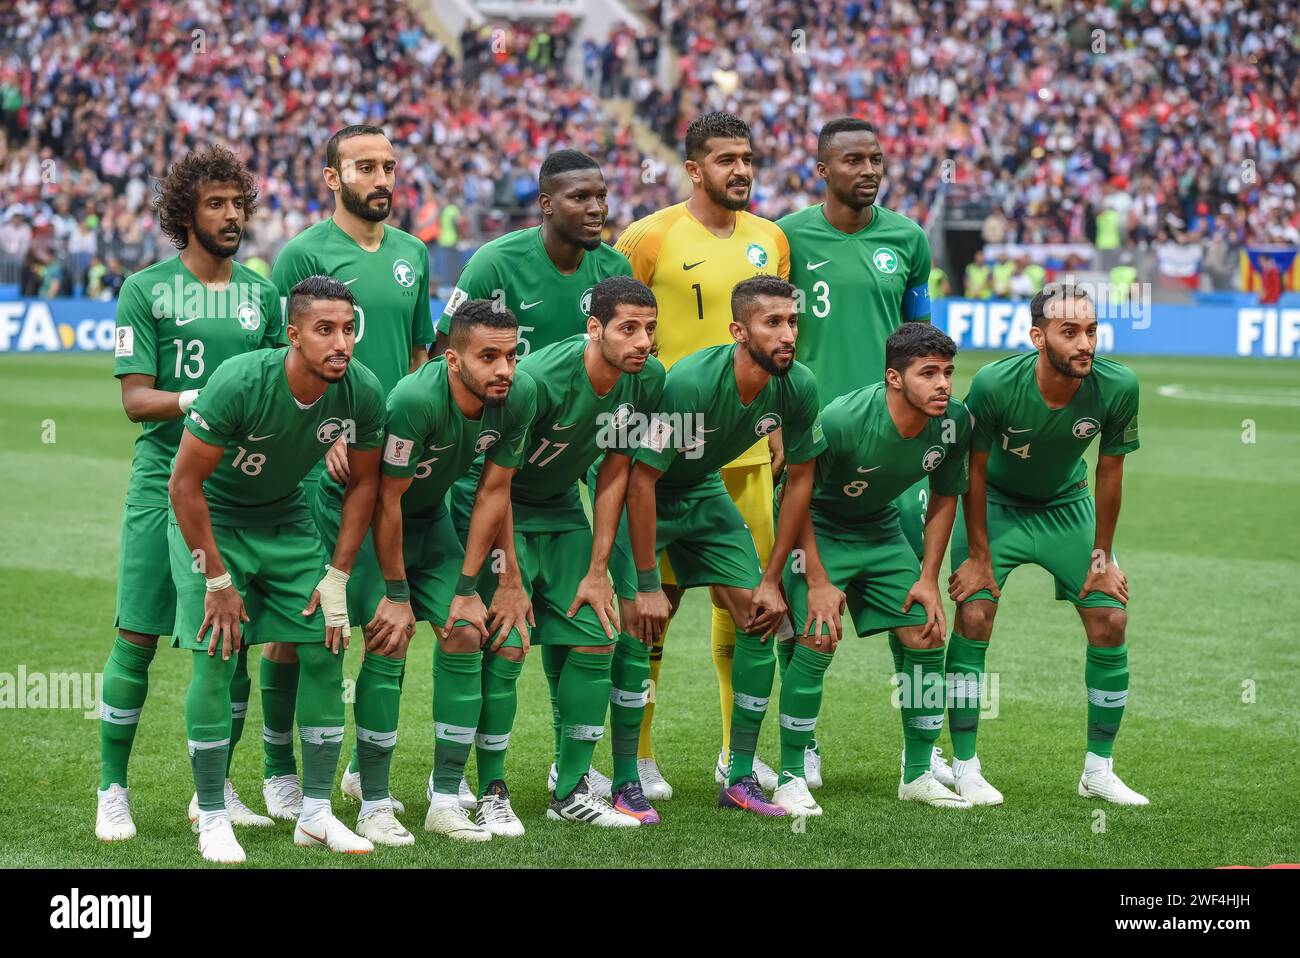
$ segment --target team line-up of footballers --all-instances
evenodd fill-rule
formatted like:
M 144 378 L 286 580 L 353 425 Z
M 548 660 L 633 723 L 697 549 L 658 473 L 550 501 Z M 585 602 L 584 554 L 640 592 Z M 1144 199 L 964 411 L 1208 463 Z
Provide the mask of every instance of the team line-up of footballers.
M 898 797 L 948 809 L 1003 803 L 975 753 L 985 661 L 1001 587 L 1014 567 L 1038 563 L 1079 611 L 1086 636 L 1087 745 L 1078 794 L 1124 804 L 1147 804 L 1113 773 L 1111 752 L 1127 698 L 1126 579 L 1112 557 L 1125 454 L 1137 449 L 1138 381 L 1123 365 L 1097 357 L 1094 304 L 1073 287 L 1049 284 L 1031 302 L 1033 351 L 981 368 L 964 403 L 950 395 L 956 345 L 929 321 L 929 244 L 918 225 L 874 203 L 886 165 L 873 127 L 853 117 L 827 122 L 817 144 L 826 201 L 772 223 L 747 212 L 753 171 L 750 131 L 737 116 L 708 112 L 689 125 L 684 144 L 691 198 L 632 224 L 613 248 L 601 242 L 608 197 L 599 165 L 576 150 L 551 153 L 539 170 L 541 224 L 488 242 L 470 258 L 435 330 L 423 243 L 383 222 L 390 212 L 396 155 L 380 128 L 352 125 L 329 139 L 323 171 L 336 211 L 285 245 L 269 282 L 233 259 L 257 200 L 252 177 L 231 152 L 216 145 L 174 164 L 158 190 L 160 224 L 181 252 L 128 278 L 118 304 L 115 367 L 127 416 L 140 423 L 123 518 L 114 645 L 105 669 L 96 835 L 109 842 L 134 837 L 126 772 L 159 635 L 194 653 L 185 717 L 195 789 L 189 812 L 205 860 L 240 863 L 246 857 L 231 828 L 295 819 L 294 843 L 351 853 L 414 843 L 389 787 L 406 653 L 419 619 L 434 626 L 434 756 L 425 829 L 459 842 L 523 835 L 506 783 L 506 754 L 516 714 L 516 682 L 530 645 L 537 645 L 550 689 L 555 751 L 548 818 L 608 827 L 653 826 L 672 790 L 656 763 L 651 728 L 666 633 L 685 589 L 708 586 L 722 719 L 718 805 L 765 816 L 821 815 L 822 753 L 813 731 L 846 610 L 858 635 L 889 633 L 904 733 Z M 248 645 L 259 644 L 267 818 L 244 805 L 227 776 L 249 702 Z M 355 695 L 356 740 L 341 789 L 361 805 L 354 832 L 332 813 L 331 795 L 344 735 L 343 654 L 356 628 L 365 640 Z M 780 768 L 754 755 L 779 666 Z M 956 618 L 949 635 L 937 576 L 950 545 Z M 1094 504 L 1082 454 L 1100 436 Z M 591 766 L 608 722 L 612 775 Z M 947 712 L 954 756 L 950 765 L 936 744 Z M 470 791 L 464 772 L 473 747 L 478 789 Z

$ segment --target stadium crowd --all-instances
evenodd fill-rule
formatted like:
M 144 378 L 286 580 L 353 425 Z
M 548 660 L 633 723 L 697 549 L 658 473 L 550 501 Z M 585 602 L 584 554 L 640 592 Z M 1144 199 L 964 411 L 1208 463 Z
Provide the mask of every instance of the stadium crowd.
M 319 170 L 325 139 L 347 122 L 376 122 L 389 128 L 402 166 L 393 222 L 429 243 L 435 283 L 447 283 L 477 243 L 530 221 L 539 160 L 560 146 L 582 149 L 600 161 L 610 187 L 610 239 L 632 220 L 678 199 L 659 161 L 636 148 L 633 128 L 603 108 L 600 97 L 629 98 L 642 121 L 674 147 L 697 112 L 726 108 L 751 123 L 761 164 L 754 191 L 754 210 L 773 219 L 819 199 L 813 168 L 817 130 L 827 117 L 852 113 L 878 123 L 891 167 L 880 202 L 924 224 L 946 204 L 981 219 L 989 243 L 1086 243 L 1114 251 L 1163 242 L 1203 243 L 1211 251 L 1248 242 L 1299 244 L 1300 76 L 1296 4 L 1217 0 L 1022 4 L 1007 0 L 780 3 L 776 0 L 666 0 L 651 9 L 663 26 L 582 42 L 579 77 L 564 75 L 573 24 L 563 15 L 547 26 L 488 26 L 463 34 L 461 62 L 425 29 L 404 0 L 374 0 L 360 7 L 335 0 L 19 0 L 0 8 L 0 285 L 19 284 L 27 295 L 113 295 L 124 274 L 166 250 L 149 205 L 152 181 L 176 155 L 213 137 L 237 147 L 260 178 L 261 201 L 244 247 L 253 260 L 271 260 L 283 242 L 329 209 Z M 655 80 L 661 45 L 676 52 L 672 90 Z

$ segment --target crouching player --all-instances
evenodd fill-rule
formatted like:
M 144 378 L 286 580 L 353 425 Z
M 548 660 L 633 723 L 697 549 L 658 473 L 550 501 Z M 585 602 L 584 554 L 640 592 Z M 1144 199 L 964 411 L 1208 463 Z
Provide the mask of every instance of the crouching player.
M 168 487 L 174 518 L 168 532 L 172 576 L 177 592 L 176 643 L 195 652 L 185 712 L 189 750 L 199 804 L 199 850 L 207 861 L 237 863 L 246 858 L 233 833 L 222 794 L 231 734 L 230 677 L 244 643 L 291 642 L 297 646 L 302 668 L 296 708 L 303 755 L 303 808 L 294 832 L 294 843 L 345 852 L 369 852 L 374 847 L 332 815 L 330 796 L 343 736 L 342 657 L 349 635 L 345 591 L 347 578 L 374 509 L 384 422 L 384 395 L 374 375 L 352 359 L 355 332 L 352 296 L 344 284 L 326 277 L 309 277 L 293 287 L 287 303 L 288 350 L 263 349 L 225 361 L 190 409 Z M 329 561 L 307 507 L 300 482 L 340 436 L 347 442 L 350 472 L 335 552 Z
M 827 449 L 817 459 L 812 506 L 784 578 L 796 639 L 782 645 L 779 654 L 789 656 L 780 694 L 781 773 L 773 801 L 795 815 L 822 815 L 804 780 L 805 756 L 821 706 L 824 677 L 841 636 L 840 617 L 846 606 L 859 636 L 893 629 L 903 647 L 903 672 L 899 689 L 904 738 L 904 765 L 897 797 L 941 807 L 969 808 L 971 804 L 939 782 L 931 772 L 931 757 L 944 717 L 944 615 L 938 577 L 956 514 L 958 495 L 965 493 L 972 420 L 964 405 L 950 396 L 955 343 L 932 324 L 905 323 L 887 339 L 885 380 L 832 400 L 821 413 Z M 901 527 L 896 500 L 900 493 L 927 476 L 931 487 L 924 532 L 925 556 L 920 565 Z
M 457 573 L 474 580 L 509 510 L 509 482 L 480 484 L 465 547 L 460 543 L 444 498 L 451 485 L 467 473 L 479 454 L 508 469 L 519 468 L 535 402 L 535 390 L 528 376 L 515 377 L 518 325 L 514 313 L 487 300 L 464 301 L 451 320 L 447 352 L 401 380 L 389 396 L 387 432 L 374 529 L 374 546 L 382 576 L 371 576 L 369 590 L 358 597 L 367 624 L 365 668 L 384 668 L 390 693 L 388 705 L 364 718 L 378 729 L 363 728 L 358 694 L 358 737 L 363 796 L 358 832 L 388 844 L 411 844 L 413 839 L 394 817 L 389 799 L 388 771 L 397 730 L 398 678 L 417 619 L 430 622 L 438 633 L 433 685 L 434 765 L 426 830 L 455 840 L 475 842 L 523 834 L 523 827 L 511 808 L 504 780 L 488 782 L 474 823 L 457 798 L 469 752 L 478 732 L 487 670 L 499 657 L 517 672 L 525 651 L 526 623 L 494 619 L 499 631 L 487 652 L 482 651 L 490 629 L 482 602 L 472 588 L 458 589 Z M 489 740 L 508 739 L 508 724 Z

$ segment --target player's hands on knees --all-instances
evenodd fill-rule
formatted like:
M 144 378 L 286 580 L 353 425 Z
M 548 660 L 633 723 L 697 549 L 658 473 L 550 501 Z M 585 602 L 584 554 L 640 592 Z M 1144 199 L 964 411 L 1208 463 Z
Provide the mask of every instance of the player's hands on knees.
M 461 595 L 454 596 L 449 606 L 448 617 L 441 627 L 444 634 L 448 634 L 457 621 L 466 621 L 477 631 L 482 640 L 488 635 L 487 608 L 477 592 L 467 596 Z
M 318 607 L 322 610 L 325 626 L 325 644 L 334 655 L 349 647 L 350 629 L 346 595 L 346 586 L 349 576 L 332 566 L 327 566 L 325 574 L 318 583 L 302 613 L 304 617 L 312 615 Z
M 332 478 L 341 484 L 346 484 L 350 474 L 346 443 L 344 438 L 340 437 L 327 451 L 325 458 L 326 468 Z
M 401 651 L 413 635 L 417 624 L 411 605 L 408 601 L 395 601 L 384 596 L 380 601 L 373 618 L 364 628 L 365 644 L 366 650 L 385 656 L 391 656 L 395 652 Z
M 1091 566 L 1078 597 L 1083 599 L 1093 592 L 1100 592 L 1110 596 L 1127 605 L 1129 598 L 1129 592 L 1126 576 L 1113 560 L 1108 560 L 1104 571 L 1098 572 L 1095 566 Z
M 530 627 L 536 625 L 532 603 L 521 583 L 517 577 L 510 580 L 502 580 L 494 594 L 488 620 L 488 634 L 496 636 L 489 647 L 492 652 L 498 651 L 509 636 L 512 630 L 517 630 L 521 636 L 523 652 L 527 653 L 531 646 Z
M 917 581 L 909 591 L 902 607 L 904 613 L 908 612 L 914 604 L 920 604 L 926 613 L 928 619 L 920 637 L 922 641 L 942 643 L 947 630 L 945 614 L 937 580 L 922 578 Z
M 953 571 L 948 580 L 948 595 L 954 602 L 962 603 L 979 591 L 988 590 L 995 599 L 1000 597 L 1000 592 L 993 573 L 991 560 L 968 557 Z
M 764 579 L 753 592 L 747 616 L 746 631 L 760 636 L 761 641 L 766 642 L 779 628 L 788 611 L 788 607 L 778 582 L 769 581 Z
M 635 637 L 647 646 L 653 646 L 662 635 L 672 614 L 672 606 L 663 590 L 660 588 L 652 592 L 637 592 L 635 599 L 636 627 Z
M 214 592 L 206 592 L 204 607 L 205 614 L 197 637 L 200 642 L 211 628 L 211 637 L 208 644 L 208 655 L 213 656 L 220 645 L 222 661 L 228 661 L 232 654 L 237 655 L 242 647 L 241 623 L 250 621 L 241 596 L 235 587 L 231 585 Z
M 567 612 L 567 617 L 572 618 L 583 605 L 590 605 L 595 612 L 608 639 L 612 641 L 617 639 L 615 600 L 613 587 L 607 574 L 597 574 L 589 571 L 579 584 L 575 597 Z
M 829 646 L 828 652 L 834 652 L 842 636 L 841 618 L 846 607 L 846 594 L 828 581 L 821 583 L 810 585 L 808 590 L 807 613 L 803 637 L 813 637 L 815 645 L 820 648 L 825 644 Z M 828 634 L 822 635 L 823 625 Z

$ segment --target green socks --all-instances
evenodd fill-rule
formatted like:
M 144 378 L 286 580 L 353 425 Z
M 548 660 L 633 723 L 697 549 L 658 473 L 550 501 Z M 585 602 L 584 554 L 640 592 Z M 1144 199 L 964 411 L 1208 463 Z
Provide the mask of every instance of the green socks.
M 200 810 L 217 811 L 224 809 L 224 786 L 231 742 L 231 714 L 230 688 L 238 657 L 223 661 L 219 655 L 209 656 L 206 651 L 195 651 L 192 660 L 193 668 L 185 706 L 185 716 L 189 754 Z
M 481 685 L 481 709 L 479 713 L 475 738 L 477 771 L 477 794 L 481 799 L 490 783 L 505 779 L 505 766 L 506 752 L 517 708 L 516 683 L 522 669 L 522 663 L 484 652 Z
M 779 673 L 783 680 L 789 666 L 795 653 L 795 648 L 798 643 L 793 639 L 788 641 L 778 641 L 776 647 L 776 653 L 778 669 Z
M 475 735 L 483 701 L 483 653 L 479 651 L 464 653 L 448 653 L 437 646 L 434 652 L 436 661 L 433 702 L 433 716 L 435 727 L 433 786 L 435 792 L 447 795 L 457 795 Z
M 238 654 L 234 673 L 230 684 L 231 706 L 231 726 L 230 745 L 227 756 L 226 778 L 230 776 L 230 766 L 235 748 L 242 736 L 251 688 L 251 679 L 248 672 L 247 663 L 248 646 L 244 646 Z
M 824 676 L 833 658 L 832 654 L 818 652 L 798 643 L 787 643 L 793 646 L 788 666 L 783 670 L 780 697 L 780 713 L 781 771 L 802 779 L 805 774 L 805 751 L 811 744 L 823 696 Z
M 611 669 L 610 714 L 611 746 L 613 757 L 613 786 L 615 790 L 625 783 L 638 780 L 637 757 L 640 726 L 649 695 L 650 681 L 650 650 L 638 640 L 621 632 L 612 656 Z
M 366 653 L 357 678 L 354 712 L 356 727 L 356 745 L 363 800 L 379 801 L 389 797 L 389 778 L 392 754 L 396 744 L 401 696 L 400 679 L 406 660 L 389 658 L 373 653 Z
M 892 630 L 887 633 L 887 640 L 894 668 L 894 674 L 897 675 L 904 672 L 905 668 L 904 661 L 904 646 Z
M 967 639 L 954 631 L 949 638 L 945 668 L 947 685 L 949 725 L 955 759 L 968 761 L 975 757 L 979 716 L 981 705 L 979 697 L 989 643 Z
M 99 788 L 105 790 L 115 783 L 127 787 L 127 767 L 142 708 L 148 692 L 148 668 L 157 648 L 134 645 L 117 635 L 104 668 L 100 715 L 101 771 Z
M 930 769 L 933 746 L 938 739 L 942 727 L 945 701 L 944 688 L 944 651 L 942 647 L 923 650 L 904 647 L 903 656 L 905 680 L 903 685 L 901 714 L 904 734 L 904 782 L 912 782 Z
M 292 732 L 299 677 L 299 666 L 298 662 L 284 663 L 273 662 L 264 656 L 260 660 L 259 681 L 263 716 L 264 778 L 297 774 L 292 738 Z
M 596 744 L 603 737 L 606 712 L 610 698 L 612 656 L 608 654 L 581 652 L 570 649 L 565 659 L 558 687 L 558 705 L 562 727 L 562 734 L 557 760 L 557 782 L 554 794 L 559 799 L 567 798 L 590 768 Z
M 298 691 L 296 713 L 303 756 L 302 787 L 304 797 L 326 800 L 330 798 L 342 742 L 344 727 L 344 705 L 342 695 L 343 656 L 334 654 L 321 643 L 312 642 L 297 645 L 300 669 L 300 686 Z
M 547 681 L 550 694 L 555 755 L 558 756 L 561 740 L 561 724 L 559 706 L 559 691 L 560 679 L 568 652 L 568 646 L 544 645 L 541 648 L 543 670 Z
M 732 671 L 733 699 L 730 759 L 727 784 L 731 785 L 753 772 L 753 763 L 760 729 L 771 694 L 776 668 L 775 641 L 762 642 L 758 637 L 737 628 Z
M 1128 695 L 1129 677 L 1126 644 L 1113 648 L 1088 645 L 1086 654 L 1085 675 L 1088 702 L 1087 751 L 1104 758 L 1112 757 L 1114 741 L 1121 722 Z

